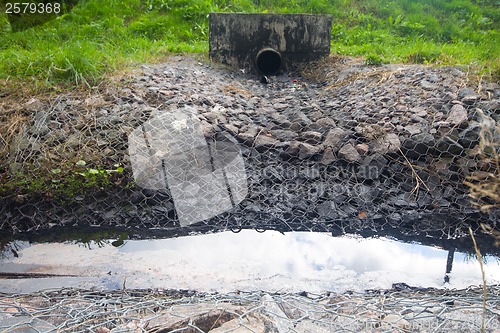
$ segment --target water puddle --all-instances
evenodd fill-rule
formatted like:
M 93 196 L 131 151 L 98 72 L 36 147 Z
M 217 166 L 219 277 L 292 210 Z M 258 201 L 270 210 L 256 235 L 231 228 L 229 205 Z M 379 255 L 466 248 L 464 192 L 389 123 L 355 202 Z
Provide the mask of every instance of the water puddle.
M 464 288 L 482 283 L 480 266 L 475 257 L 467 254 L 411 243 L 405 243 L 386 238 L 364 238 L 352 236 L 335 237 L 325 233 L 301 232 L 280 233 L 275 231 L 258 232 L 253 230 L 243 230 L 238 233 L 228 231 L 217 233 L 156 240 L 125 240 L 122 244 L 115 241 L 80 243 L 30 243 L 21 241 L 13 242 L 3 248 L 0 261 L 0 289 L 4 292 L 31 292 L 49 288 L 71 287 L 109 289 L 134 288 L 190 289 L 202 291 L 253 291 L 257 290 L 289 292 L 360 291 L 371 289 L 391 289 L 393 285 L 442 288 Z M 497 257 L 485 256 L 486 279 L 489 284 L 500 284 L 500 265 Z

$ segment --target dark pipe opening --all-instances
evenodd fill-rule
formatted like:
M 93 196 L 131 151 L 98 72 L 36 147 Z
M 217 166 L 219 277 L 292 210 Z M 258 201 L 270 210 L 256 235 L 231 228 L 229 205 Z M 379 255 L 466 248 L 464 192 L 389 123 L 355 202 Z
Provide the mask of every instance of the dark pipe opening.
M 278 73 L 282 65 L 282 61 L 280 53 L 270 48 L 263 49 L 257 54 L 256 61 L 257 70 L 264 75 L 274 75 Z

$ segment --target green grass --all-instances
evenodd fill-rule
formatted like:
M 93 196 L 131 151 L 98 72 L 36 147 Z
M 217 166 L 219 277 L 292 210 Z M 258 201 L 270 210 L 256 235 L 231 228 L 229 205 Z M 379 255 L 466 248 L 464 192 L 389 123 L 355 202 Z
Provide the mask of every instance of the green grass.
M 170 53 L 206 53 L 208 49 L 208 13 L 212 11 L 236 12 L 329 13 L 334 15 L 334 23 L 332 27 L 332 53 L 367 57 L 367 63 L 380 64 L 390 62 L 419 63 L 431 63 L 472 66 L 479 74 L 490 74 L 493 79 L 498 79 L 500 70 L 500 38 L 499 34 L 500 18 L 500 6 L 498 0 L 401 0 L 395 1 L 373 0 L 294 0 L 290 1 L 252 0 L 219 1 L 197 0 L 81 0 L 72 11 L 45 23 L 25 30 L 13 32 L 2 7 L 0 18 L 0 78 L 4 81 L 28 81 L 38 85 L 49 87 L 62 83 L 68 85 L 96 85 L 107 75 L 135 63 L 162 61 Z

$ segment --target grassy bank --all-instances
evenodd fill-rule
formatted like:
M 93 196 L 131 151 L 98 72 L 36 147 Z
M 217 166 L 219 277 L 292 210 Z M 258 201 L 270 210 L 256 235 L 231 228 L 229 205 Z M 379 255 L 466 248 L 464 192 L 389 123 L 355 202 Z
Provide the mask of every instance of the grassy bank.
M 344 55 L 365 56 L 369 65 L 390 62 L 421 63 L 433 63 L 470 66 L 473 71 L 498 79 L 500 71 L 500 34 L 500 7 L 497 0 L 408 0 L 390 1 L 368 0 L 325 0 L 303 1 L 237 0 L 233 1 L 181 0 L 80 0 L 78 4 L 67 13 L 38 26 L 20 31 L 13 31 L 3 7 L 0 18 L 0 82 L 31 82 L 33 86 L 50 87 L 62 83 L 72 85 L 86 84 L 95 85 L 107 74 L 135 63 L 162 61 L 170 53 L 208 52 L 208 13 L 212 11 L 235 12 L 326 13 L 334 14 L 331 45 L 333 53 Z

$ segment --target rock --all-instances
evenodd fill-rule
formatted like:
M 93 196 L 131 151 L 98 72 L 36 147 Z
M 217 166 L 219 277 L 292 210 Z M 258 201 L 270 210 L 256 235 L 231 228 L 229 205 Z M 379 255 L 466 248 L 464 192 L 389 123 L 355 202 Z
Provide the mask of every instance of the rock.
M 357 162 L 361 161 L 361 157 L 360 155 L 355 148 L 351 143 L 348 143 L 342 147 L 338 152 L 339 158 L 341 158 L 349 162 Z
M 350 133 L 341 128 L 334 128 L 329 130 L 324 140 L 322 145 L 325 149 L 327 147 L 331 148 L 332 152 L 337 153 L 340 148 L 347 138 L 349 134 Z
M 283 141 L 290 141 L 295 140 L 298 136 L 299 135 L 295 132 L 288 130 L 272 130 L 271 133 L 276 139 Z
M 238 140 L 248 146 L 252 146 L 255 137 L 259 131 L 259 129 L 255 126 L 245 126 L 236 137 Z
M 461 155 L 464 151 L 464 147 L 456 141 L 452 139 L 452 138 L 448 136 L 443 136 L 436 144 L 436 148 L 437 152 L 441 157 L 444 153 L 446 155 L 457 156 Z
M 332 201 L 326 201 L 321 203 L 316 206 L 316 211 L 320 217 L 327 218 L 335 218 L 338 216 L 336 203 Z
M 238 333 L 251 333 L 249 332 L 262 333 L 269 332 L 269 329 L 273 326 L 269 319 L 263 317 L 258 314 L 249 314 L 241 318 L 231 320 L 224 323 L 220 326 L 216 328 L 210 330 L 209 333 L 223 333 L 227 332 Z
M 362 162 L 358 172 L 357 171 L 357 176 L 363 179 L 367 179 L 371 180 L 378 179 L 383 171 L 387 165 L 388 161 L 379 153 L 375 153 L 375 154 L 367 156 Z
M 321 133 L 314 131 L 306 131 L 301 134 L 302 139 L 306 142 L 310 144 L 317 144 L 321 142 L 322 138 L 323 137 Z
M 410 113 L 411 112 L 415 115 L 419 117 L 425 118 L 428 114 L 426 108 L 422 107 L 417 107 L 410 109 Z
M 440 81 L 439 76 L 434 73 L 433 73 L 428 76 L 427 81 L 431 82 L 432 83 L 436 83 Z
M 387 133 L 387 134 L 379 138 L 372 142 L 372 148 L 373 152 L 383 154 L 389 153 L 398 152 L 401 146 L 401 143 L 399 139 L 398 135 L 397 135 L 393 133 Z
M 439 87 L 437 85 L 426 80 L 422 80 L 420 84 L 423 89 L 428 90 L 435 90 Z
M 254 142 L 254 146 L 256 150 L 260 152 L 264 152 L 271 147 L 276 145 L 281 141 L 279 141 L 272 137 L 268 135 L 261 133 L 256 138 Z
M 446 121 L 450 123 L 454 126 L 458 126 L 463 124 L 467 122 L 467 111 L 462 105 L 456 104 L 455 103 L 451 109 L 447 118 Z
M 294 110 L 294 111 L 289 112 L 287 116 L 288 120 L 292 123 L 292 129 L 296 130 L 300 130 L 308 125 L 310 125 L 312 122 L 303 112 Z
M 381 324 L 381 329 L 384 330 L 393 330 L 391 329 L 407 330 L 411 328 L 411 324 L 405 319 L 399 315 L 395 314 L 389 314 L 384 317 L 383 318 Z
M 0 318 L 0 328 L 4 328 L 8 329 L 4 332 L 10 331 L 12 328 L 15 332 L 22 333 L 39 333 L 52 332 L 56 331 L 56 327 L 53 325 L 45 321 L 40 319 L 22 315 L 23 316 L 13 317 Z
M 425 133 L 419 133 L 421 134 L 414 135 L 409 138 L 405 140 L 402 146 L 402 150 L 406 157 L 410 159 L 419 160 L 423 160 L 429 155 L 433 154 L 434 150 L 435 142 L 435 138 L 431 134 Z
M 321 128 L 332 128 L 336 126 L 336 124 L 335 120 L 332 119 L 327 117 L 325 117 L 317 120 L 315 123 L 316 124 Z
M 275 103 L 274 105 L 273 103 L 273 108 L 277 110 L 283 110 L 289 108 L 289 105 L 284 103 Z
M 479 144 L 480 140 L 480 136 L 481 126 L 478 122 L 474 121 L 472 121 L 466 129 L 459 134 L 458 143 L 464 147 L 465 148 L 469 149 L 474 147 Z
M 378 138 L 384 135 L 385 133 L 384 129 L 380 125 L 376 124 L 372 124 L 368 125 L 364 125 L 356 126 L 354 129 L 357 134 L 367 139 L 368 140 L 373 140 Z
M 409 125 L 404 127 L 404 129 L 411 135 L 413 135 L 418 134 L 422 132 L 422 126 L 418 125 Z
M 360 155 L 366 155 L 368 153 L 369 149 L 369 148 L 368 144 L 363 143 L 355 145 L 355 148 Z
M 323 164 L 328 165 L 332 164 L 333 162 L 337 160 L 337 159 L 335 156 L 331 147 L 327 147 L 324 151 L 320 162 Z
M 306 143 L 300 142 L 299 145 L 299 158 L 302 159 L 307 159 L 319 153 L 320 150 L 319 147 Z
M 303 142 L 291 141 L 289 145 L 280 156 L 284 158 L 293 157 L 297 157 L 300 159 L 307 159 L 319 153 L 320 151 L 319 147 Z
M 278 129 L 288 129 L 292 127 L 292 122 L 289 121 L 285 116 L 280 113 L 276 112 L 274 112 L 270 114 L 272 122 L 275 124 Z M 270 129 L 274 129 L 273 127 Z
M 458 94 L 458 98 L 464 103 L 470 105 L 474 104 L 476 101 L 480 99 L 480 95 L 478 94 L 474 91 L 466 87 L 459 89 Z

